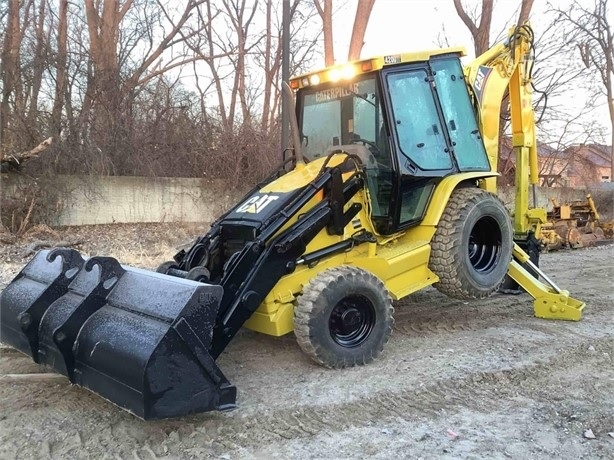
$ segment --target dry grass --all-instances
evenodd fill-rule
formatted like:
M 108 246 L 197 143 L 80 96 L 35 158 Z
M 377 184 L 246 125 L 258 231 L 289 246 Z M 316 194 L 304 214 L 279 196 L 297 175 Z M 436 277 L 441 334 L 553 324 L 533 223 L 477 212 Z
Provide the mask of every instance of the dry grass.
M 9 239 L 3 239 L 0 248 L 0 259 L 11 260 L 18 262 L 24 260 L 21 256 L 26 248 L 34 242 L 41 240 L 56 241 L 81 241 L 78 248 L 85 256 L 93 256 L 97 255 L 114 257 L 124 264 L 145 268 L 154 269 L 161 263 L 172 258 L 175 253 L 186 245 L 190 244 L 195 238 L 207 232 L 209 228 L 209 224 L 151 223 L 143 224 L 118 224 L 65 227 L 52 228 L 40 225 L 33 228 L 20 237 L 13 236 Z

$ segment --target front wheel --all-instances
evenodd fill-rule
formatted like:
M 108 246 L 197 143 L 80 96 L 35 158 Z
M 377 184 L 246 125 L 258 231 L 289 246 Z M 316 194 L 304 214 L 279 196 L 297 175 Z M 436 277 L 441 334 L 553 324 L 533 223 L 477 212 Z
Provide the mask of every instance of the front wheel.
M 393 323 L 393 312 L 392 301 L 382 281 L 370 273 L 356 267 L 342 266 L 326 270 L 319 274 L 304 287 L 302 295 L 298 298 L 295 313 L 294 331 L 300 348 L 319 364 L 332 368 L 342 368 L 369 363 L 381 353 L 391 334 Z
M 512 257 L 513 241 L 513 234 L 510 217 L 506 209 L 497 196 L 478 188 L 461 188 L 453 192 L 441 217 L 431 244 L 432 248 L 429 267 L 441 279 L 433 285 L 441 292 L 453 298 L 464 299 L 484 298 L 496 291 L 501 284 L 507 272 Z

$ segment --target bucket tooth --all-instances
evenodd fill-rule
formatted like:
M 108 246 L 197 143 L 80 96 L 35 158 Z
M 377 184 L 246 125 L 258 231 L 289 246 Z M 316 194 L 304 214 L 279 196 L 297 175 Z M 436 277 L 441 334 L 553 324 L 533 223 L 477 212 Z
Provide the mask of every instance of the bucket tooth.
M 35 362 L 39 362 L 38 349 L 38 330 L 41 319 L 51 304 L 66 293 L 70 283 L 80 270 L 84 261 L 80 254 L 76 250 L 63 248 L 39 251 L 4 290 L 0 296 L 0 340 L 31 356 Z

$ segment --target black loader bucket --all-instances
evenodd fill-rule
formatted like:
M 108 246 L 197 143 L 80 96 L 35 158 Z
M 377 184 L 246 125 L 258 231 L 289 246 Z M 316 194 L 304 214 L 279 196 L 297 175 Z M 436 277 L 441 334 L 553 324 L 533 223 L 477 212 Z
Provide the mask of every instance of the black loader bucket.
M 222 286 L 214 286 L 121 265 L 114 258 L 96 257 L 84 261 L 75 250 L 54 250 L 39 253 L 3 292 L 0 298 L 1 341 L 14 346 L 66 376 L 74 383 L 94 391 L 110 401 L 144 419 L 164 418 L 214 410 L 227 410 L 235 407 L 236 390 L 224 376 L 209 353 L 213 328 L 223 291 Z M 80 260 L 75 267 L 68 262 Z M 56 261 L 62 255 L 62 265 Z

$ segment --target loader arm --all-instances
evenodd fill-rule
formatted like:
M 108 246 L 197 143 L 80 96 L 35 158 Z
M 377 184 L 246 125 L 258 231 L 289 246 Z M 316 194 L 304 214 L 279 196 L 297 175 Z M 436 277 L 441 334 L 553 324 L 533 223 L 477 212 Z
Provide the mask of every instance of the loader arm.
M 333 233 L 336 228 L 342 228 L 362 209 L 358 206 L 351 206 L 344 214 L 343 206 L 354 194 L 363 187 L 361 176 L 356 174 L 343 183 L 341 179 L 341 167 L 334 167 L 326 169 L 285 208 L 270 219 L 264 226 L 255 240 L 245 245 L 233 261 L 219 284 L 225 289 L 214 328 L 210 354 L 214 359 L 218 357 L 245 322 L 249 319 L 272 289 L 282 277 L 294 271 L 297 259 L 303 255 L 308 244 L 319 232 L 328 226 Z M 280 231 L 316 194 L 324 192 L 326 190 L 325 198 L 303 215 L 293 224 L 284 230 Z M 359 240 L 349 240 L 344 244 L 322 249 L 325 255 L 346 250 L 351 245 L 361 244 Z

